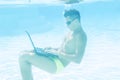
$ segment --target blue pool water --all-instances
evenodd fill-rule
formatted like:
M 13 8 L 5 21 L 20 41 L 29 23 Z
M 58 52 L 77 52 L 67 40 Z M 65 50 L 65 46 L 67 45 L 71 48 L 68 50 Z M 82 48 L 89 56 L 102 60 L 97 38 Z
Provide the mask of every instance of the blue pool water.
M 85 54 L 81 64 L 76 64 L 72 63 L 67 67 L 66 67 L 64 71 L 58 74 L 53 75 L 45 72 L 33 66 L 33 73 L 35 80 L 120 80 L 120 34 L 120 23 L 120 7 L 119 2 L 98 2 L 94 3 L 85 3 L 67 8 L 71 8 L 73 7 L 79 10 L 81 14 L 81 22 L 84 29 L 87 34 L 88 38 L 88 41 Z M 62 5 L 40 5 L 36 4 L 26 5 L 14 5 L 10 4 L 12 5 L 0 5 L 0 80 L 21 80 L 20 72 L 19 69 L 18 58 L 20 54 L 20 51 L 26 49 L 32 49 L 31 45 L 25 33 L 25 30 L 28 30 L 31 34 L 36 46 L 40 47 L 44 47 L 48 46 L 57 47 L 61 44 L 62 39 L 63 39 L 67 29 L 66 28 L 65 22 L 62 13 L 66 6 Z

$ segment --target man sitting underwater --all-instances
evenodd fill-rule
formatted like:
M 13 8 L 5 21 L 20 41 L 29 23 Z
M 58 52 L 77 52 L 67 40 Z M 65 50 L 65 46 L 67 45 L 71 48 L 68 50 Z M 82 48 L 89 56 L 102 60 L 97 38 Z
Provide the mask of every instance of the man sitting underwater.
M 22 76 L 22 79 L 25 80 L 33 80 L 32 72 L 31 67 L 33 65 L 39 68 L 40 69 L 50 73 L 57 73 L 61 71 L 68 65 L 72 62 L 74 62 L 78 64 L 80 63 L 83 57 L 87 41 L 87 37 L 85 32 L 84 31 L 81 26 L 80 18 L 80 14 L 79 11 L 78 11 L 74 9 L 69 9 L 71 10 L 65 10 L 64 15 L 68 29 L 70 29 L 70 32 L 68 34 L 65 38 L 63 42 L 63 43 L 60 48 L 56 50 L 52 49 L 48 49 L 49 52 L 53 53 L 58 55 L 58 57 L 48 56 L 49 57 L 43 56 L 41 54 L 41 56 L 34 53 L 34 51 L 24 51 L 26 52 L 23 52 L 27 54 L 22 54 L 19 58 L 19 63 Z M 34 54 L 29 54 L 32 53 Z

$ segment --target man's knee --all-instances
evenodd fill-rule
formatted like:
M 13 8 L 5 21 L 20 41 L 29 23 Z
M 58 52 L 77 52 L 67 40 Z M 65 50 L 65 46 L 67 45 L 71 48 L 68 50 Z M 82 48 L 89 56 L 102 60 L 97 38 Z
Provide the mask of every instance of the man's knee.
M 31 54 L 21 54 L 19 57 L 19 62 L 22 62 L 27 60 L 30 55 Z

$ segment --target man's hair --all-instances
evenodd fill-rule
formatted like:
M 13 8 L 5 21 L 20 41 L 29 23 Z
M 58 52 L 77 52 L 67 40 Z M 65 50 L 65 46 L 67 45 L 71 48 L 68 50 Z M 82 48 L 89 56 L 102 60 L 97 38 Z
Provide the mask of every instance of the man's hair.
M 64 17 L 68 17 L 69 15 L 69 17 L 74 19 L 77 18 L 80 22 L 80 14 L 78 10 L 74 9 L 69 9 L 71 10 L 65 10 L 64 13 Z

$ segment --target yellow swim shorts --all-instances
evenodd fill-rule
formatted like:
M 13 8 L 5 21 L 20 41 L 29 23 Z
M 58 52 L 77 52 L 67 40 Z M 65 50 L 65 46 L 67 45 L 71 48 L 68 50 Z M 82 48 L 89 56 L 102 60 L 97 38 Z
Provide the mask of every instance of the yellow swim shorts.
M 54 57 L 50 57 L 56 64 L 57 69 L 56 73 L 58 73 L 62 70 L 64 69 L 64 65 L 63 64 L 59 59 L 60 58 Z

